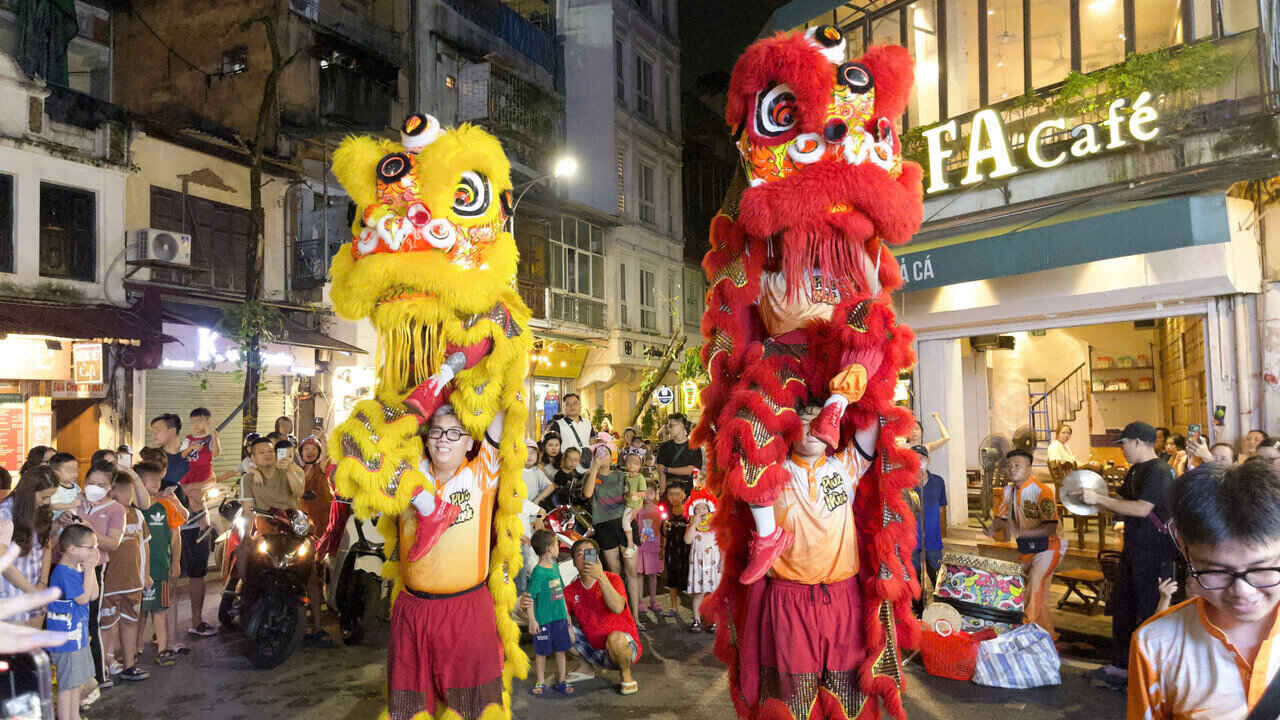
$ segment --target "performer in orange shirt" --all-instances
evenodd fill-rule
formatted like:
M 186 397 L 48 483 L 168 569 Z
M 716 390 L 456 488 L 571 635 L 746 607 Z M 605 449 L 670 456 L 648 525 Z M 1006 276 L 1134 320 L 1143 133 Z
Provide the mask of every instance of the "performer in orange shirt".
M 390 718 L 412 718 L 424 710 L 436 714 L 441 703 L 467 720 L 481 717 L 489 707 L 502 707 L 504 650 L 497 629 L 492 595 L 487 591 L 493 514 L 500 472 L 499 445 L 506 413 L 498 413 L 486 431 L 474 459 L 466 459 L 477 442 L 464 429 L 450 404 L 431 411 L 426 434 L 427 457 L 419 468 L 437 490 L 419 492 L 412 501 L 418 512 L 400 515 L 400 547 L 423 551 L 421 558 L 403 565 L 404 591 L 393 605 L 387 670 Z
M 775 560 L 765 581 L 753 584 L 748 621 L 741 640 L 740 674 L 744 696 L 758 699 L 762 711 L 780 702 L 794 718 L 806 718 L 822 693 L 839 702 L 846 716 L 855 717 L 858 711 L 857 671 L 868 649 L 863 639 L 862 601 L 857 582 L 859 555 L 853 505 L 859 481 L 871 467 L 875 450 L 880 428 L 876 421 L 856 431 L 851 444 L 828 456 L 826 442 L 815 434 L 815 421 L 822 407 L 812 403 L 800 412 L 805 432 L 784 464 L 791 476 L 771 510 L 777 526 L 795 540 Z
M 1037 624 L 1055 637 L 1054 624 L 1048 596 L 1054 571 L 1063 559 L 1067 547 L 1066 542 L 1058 533 L 1059 521 L 1054 487 L 1031 476 L 1032 454 L 1025 449 L 1015 449 L 1006 455 L 1011 482 L 1005 487 L 990 530 L 985 531 L 989 537 L 996 537 L 1008 532 L 1014 538 L 1021 554 L 1020 559 L 1027 576 L 1028 598 L 1024 611 L 1026 622 Z

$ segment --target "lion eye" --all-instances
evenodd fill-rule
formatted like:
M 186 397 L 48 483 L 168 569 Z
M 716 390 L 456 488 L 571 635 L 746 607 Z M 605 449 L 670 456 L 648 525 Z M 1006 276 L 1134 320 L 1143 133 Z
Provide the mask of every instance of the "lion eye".
M 794 128 L 798 109 L 796 97 L 789 86 L 783 82 L 762 93 L 757 93 L 756 128 L 759 135 L 766 137 L 776 137 Z
M 472 217 L 484 214 L 490 207 L 492 196 L 492 189 L 488 180 L 482 175 L 473 171 L 468 171 L 463 173 L 455 189 L 453 209 L 456 214 L 463 216 Z
M 841 65 L 837 71 L 837 82 L 841 85 L 848 86 L 854 93 L 863 94 L 874 88 L 874 81 L 867 67 L 861 63 L 849 62 Z

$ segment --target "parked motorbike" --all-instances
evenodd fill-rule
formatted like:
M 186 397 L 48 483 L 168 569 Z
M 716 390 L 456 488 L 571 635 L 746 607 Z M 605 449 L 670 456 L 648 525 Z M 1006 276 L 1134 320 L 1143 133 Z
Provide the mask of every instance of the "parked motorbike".
M 285 662 L 300 645 L 304 635 L 308 578 L 312 568 L 311 521 L 301 510 L 246 510 L 238 500 L 227 500 L 219 507 L 219 514 L 231 524 L 224 556 L 225 584 L 218 614 L 221 624 L 227 628 L 241 627 L 251 642 L 250 660 L 255 667 L 268 670 Z M 247 552 L 239 549 L 247 544 Z
M 377 517 L 360 520 L 352 513 L 348 518 L 342 538 L 336 550 L 324 562 L 325 597 L 327 605 L 338 614 L 344 645 L 361 645 L 369 631 L 388 619 L 388 604 L 384 597 L 384 584 L 381 573 L 386 558 L 384 552 L 384 539 L 377 529 Z
M 558 505 L 548 512 L 545 519 L 546 527 L 556 534 L 559 546 L 558 562 L 563 583 L 566 585 L 573 582 L 577 577 L 578 573 L 571 554 L 572 545 L 579 540 L 594 535 L 594 530 L 589 514 L 583 509 L 570 505 Z

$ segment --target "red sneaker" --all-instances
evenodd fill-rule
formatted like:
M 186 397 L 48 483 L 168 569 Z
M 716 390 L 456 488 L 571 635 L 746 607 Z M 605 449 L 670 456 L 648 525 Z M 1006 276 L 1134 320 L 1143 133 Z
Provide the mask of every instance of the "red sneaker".
M 414 543 L 406 556 L 407 560 L 412 563 L 418 561 L 432 549 L 444 531 L 448 529 L 457 518 L 460 512 L 460 507 L 443 501 L 437 501 L 436 507 L 428 517 L 418 513 L 418 521 Z
M 829 401 L 824 406 L 818 416 L 810 422 L 810 433 L 833 450 L 839 446 L 840 436 L 840 424 L 848 402 L 833 402 Z
M 745 585 L 753 584 L 763 578 L 768 571 L 779 557 L 790 548 L 794 541 L 794 536 L 781 527 L 776 527 L 773 533 L 765 537 L 761 537 L 753 531 L 748 564 L 740 576 L 740 582 Z

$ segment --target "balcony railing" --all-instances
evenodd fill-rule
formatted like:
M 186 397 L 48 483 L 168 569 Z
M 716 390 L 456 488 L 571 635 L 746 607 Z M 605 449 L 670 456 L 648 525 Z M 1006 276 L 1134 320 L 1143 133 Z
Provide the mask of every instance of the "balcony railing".
M 579 324 L 595 329 L 602 330 L 606 329 L 605 319 L 606 311 L 605 303 L 593 299 L 556 290 L 547 289 L 549 311 L 547 320 Z
M 521 279 L 518 283 L 518 289 L 521 299 L 531 311 L 533 319 L 547 319 L 547 288 L 545 284 Z
M 555 73 L 556 63 L 556 51 L 553 36 L 537 26 L 503 3 L 478 3 L 473 0 L 443 0 L 446 4 L 464 17 L 500 38 L 517 51 L 550 73 Z
M 335 32 L 350 42 L 379 55 L 384 59 L 398 66 L 402 61 L 401 38 L 399 33 L 390 28 L 382 26 L 366 13 L 359 13 L 340 0 L 290 0 L 290 7 L 297 14 L 323 27 Z

